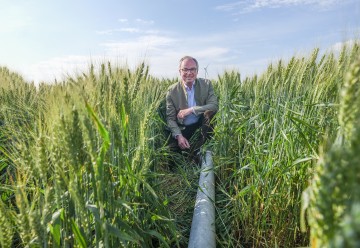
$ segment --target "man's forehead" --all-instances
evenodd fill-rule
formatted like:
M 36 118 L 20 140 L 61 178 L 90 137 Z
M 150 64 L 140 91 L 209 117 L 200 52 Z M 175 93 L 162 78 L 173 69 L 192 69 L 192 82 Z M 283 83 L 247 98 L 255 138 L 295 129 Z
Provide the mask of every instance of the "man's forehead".
M 189 58 L 184 60 L 183 59 L 182 64 L 196 64 L 194 60 Z

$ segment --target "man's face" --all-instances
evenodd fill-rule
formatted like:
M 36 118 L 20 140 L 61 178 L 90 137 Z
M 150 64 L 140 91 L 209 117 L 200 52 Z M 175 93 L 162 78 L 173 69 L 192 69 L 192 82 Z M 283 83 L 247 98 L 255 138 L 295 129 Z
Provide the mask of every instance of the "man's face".
M 196 78 L 198 73 L 198 69 L 194 60 L 190 59 L 186 59 L 182 61 L 179 72 L 184 83 L 186 84 L 194 82 Z

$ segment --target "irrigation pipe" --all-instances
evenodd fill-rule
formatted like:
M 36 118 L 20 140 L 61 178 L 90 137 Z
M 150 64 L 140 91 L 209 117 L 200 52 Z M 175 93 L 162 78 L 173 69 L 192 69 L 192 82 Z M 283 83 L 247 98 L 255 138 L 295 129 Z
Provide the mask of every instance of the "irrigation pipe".
M 211 151 L 206 151 L 206 153 L 202 160 L 202 163 L 199 181 L 199 187 L 197 193 L 193 216 L 190 235 L 189 243 L 188 248 L 216 248 L 215 216 L 215 180 L 214 175 L 212 158 Z

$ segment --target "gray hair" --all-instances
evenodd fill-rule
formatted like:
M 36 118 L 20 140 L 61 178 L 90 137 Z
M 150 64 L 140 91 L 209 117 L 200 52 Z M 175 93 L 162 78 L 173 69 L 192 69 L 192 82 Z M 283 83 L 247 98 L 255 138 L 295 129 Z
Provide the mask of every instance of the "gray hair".
M 184 60 L 186 59 L 190 59 L 194 61 L 198 70 L 198 67 L 199 69 L 198 62 L 194 57 L 189 56 L 185 56 L 181 58 L 179 62 L 179 69 L 181 69 L 181 65 Z

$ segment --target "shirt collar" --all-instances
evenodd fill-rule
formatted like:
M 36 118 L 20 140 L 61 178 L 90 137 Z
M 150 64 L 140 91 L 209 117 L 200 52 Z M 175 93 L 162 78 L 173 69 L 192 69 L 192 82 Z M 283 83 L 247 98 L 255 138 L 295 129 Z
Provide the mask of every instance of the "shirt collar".
M 186 90 L 188 91 L 193 90 L 195 86 L 196 80 L 195 80 L 192 85 L 192 86 L 191 90 L 183 81 L 183 84 Z

